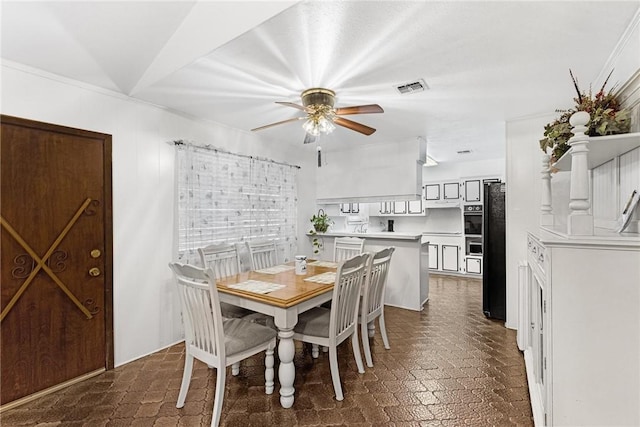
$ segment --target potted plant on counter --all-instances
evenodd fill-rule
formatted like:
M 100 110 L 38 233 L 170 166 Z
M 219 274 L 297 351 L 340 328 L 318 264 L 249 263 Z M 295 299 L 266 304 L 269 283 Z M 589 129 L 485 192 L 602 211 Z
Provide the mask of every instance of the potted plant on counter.
M 323 209 L 319 209 L 318 213 L 313 215 L 310 220 L 313 225 L 313 229 L 309 232 L 313 236 L 312 243 L 314 247 L 314 254 L 318 253 L 322 250 L 323 246 L 323 240 L 316 234 L 326 232 L 333 223 L 329 217 L 324 211 Z
M 544 138 L 540 140 L 540 148 L 546 153 L 551 152 L 551 163 L 555 163 L 570 147 L 567 141 L 573 136 L 569 120 L 571 115 L 578 111 L 584 111 L 590 114 L 590 120 L 588 124 L 588 129 L 585 133 L 590 136 L 599 136 L 628 133 L 631 126 L 630 111 L 622 108 L 619 101 L 613 92 L 614 88 L 605 93 L 605 87 L 611 74 L 607 78 L 598 92 L 593 96 L 591 90 L 587 93 L 580 90 L 576 79 L 569 70 L 577 95 L 574 99 L 576 105 L 568 110 L 555 110 L 562 113 L 560 117 L 553 122 L 545 125 Z

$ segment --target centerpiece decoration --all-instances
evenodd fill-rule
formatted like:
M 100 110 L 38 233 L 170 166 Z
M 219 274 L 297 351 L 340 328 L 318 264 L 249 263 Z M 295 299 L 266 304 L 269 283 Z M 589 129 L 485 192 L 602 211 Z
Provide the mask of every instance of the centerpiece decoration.
M 584 111 L 590 114 L 590 119 L 587 125 L 588 129 L 585 133 L 590 136 L 599 136 L 628 133 L 631 125 L 630 111 L 621 107 L 619 101 L 613 92 L 615 87 L 605 93 L 605 88 L 613 70 L 610 73 L 600 89 L 593 97 L 591 86 L 588 93 L 580 90 L 578 82 L 571 70 L 569 70 L 577 95 L 574 99 L 575 106 L 567 110 L 555 110 L 562 114 L 553 122 L 544 126 L 544 138 L 539 141 L 541 150 L 546 153 L 551 152 L 551 163 L 555 163 L 570 147 L 568 140 L 572 137 L 571 126 L 569 122 L 571 115 L 578 111 Z

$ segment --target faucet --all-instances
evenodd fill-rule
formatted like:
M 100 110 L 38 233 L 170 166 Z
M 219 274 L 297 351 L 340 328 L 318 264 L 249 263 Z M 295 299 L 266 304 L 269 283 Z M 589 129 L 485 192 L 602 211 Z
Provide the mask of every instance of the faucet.
M 367 224 L 366 223 L 362 223 L 360 224 L 355 226 L 354 229 L 354 233 L 366 233 L 367 231 L 367 227 L 366 229 Z

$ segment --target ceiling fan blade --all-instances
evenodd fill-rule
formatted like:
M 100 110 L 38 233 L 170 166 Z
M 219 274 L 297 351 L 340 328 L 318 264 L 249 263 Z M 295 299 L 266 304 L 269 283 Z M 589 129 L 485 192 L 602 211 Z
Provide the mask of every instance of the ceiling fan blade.
M 347 128 L 361 133 L 366 135 L 370 135 L 374 133 L 376 129 L 370 127 L 341 117 L 337 117 L 332 121 L 336 124 Z
M 252 131 L 256 131 L 261 130 L 278 125 L 290 122 L 306 119 L 308 117 L 298 117 L 290 119 L 289 119 L 273 123 L 259 127 L 250 130 Z
M 339 108 L 335 110 L 337 115 L 365 114 L 372 113 L 382 113 L 385 111 L 377 104 L 371 104 L 367 105 L 355 106 Z
M 305 138 L 303 142 L 305 144 L 314 143 L 317 141 L 317 137 L 309 134 L 307 133 L 305 133 Z
M 295 108 L 303 111 L 307 111 L 305 107 L 301 105 L 290 102 L 286 102 L 276 101 L 277 104 L 283 105 Z

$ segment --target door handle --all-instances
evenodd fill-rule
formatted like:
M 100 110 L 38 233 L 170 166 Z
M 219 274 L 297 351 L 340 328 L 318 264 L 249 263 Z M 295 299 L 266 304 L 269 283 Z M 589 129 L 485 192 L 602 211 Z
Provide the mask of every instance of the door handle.
M 89 270 L 88 272 L 90 276 L 95 277 L 99 276 L 101 273 L 99 269 L 100 268 L 94 267 L 90 269 Z

